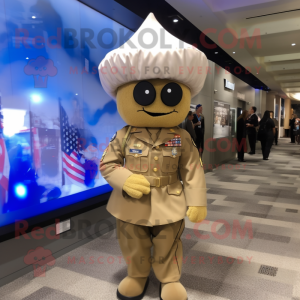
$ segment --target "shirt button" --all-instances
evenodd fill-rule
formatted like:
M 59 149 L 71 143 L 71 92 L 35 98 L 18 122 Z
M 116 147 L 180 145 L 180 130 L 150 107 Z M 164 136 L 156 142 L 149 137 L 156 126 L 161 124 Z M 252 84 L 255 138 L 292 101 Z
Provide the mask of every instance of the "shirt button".
M 154 160 L 156 160 L 157 162 L 158 158 L 157 155 L 156 157 L 155 155 Z
M 159 149 L 159 146 L 154 147 L 157 149 Z
M 180 193 L 179 189 L 178 191 L 175 192 L 179 195 Z
M 154 168 L 153 171 L 156 172 L 157 172 L 157 168 Z

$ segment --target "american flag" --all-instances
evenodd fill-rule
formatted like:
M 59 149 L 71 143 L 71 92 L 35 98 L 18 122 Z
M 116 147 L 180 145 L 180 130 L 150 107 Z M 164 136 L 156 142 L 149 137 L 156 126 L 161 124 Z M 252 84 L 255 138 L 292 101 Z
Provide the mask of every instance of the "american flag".
M 3 135 L 3 116 L 1 112 L 1 92 L 0 95 L 0 211 L 1 213 L 1 208 L 7 201 L 8 197 L 8 191 L 9 175 L 10 167 L 9 160 L 5 143 Z
M 79 151 L 80 147 L 79 142 L 79 130 L 72 125 L 70 127 L 68 117 L 64 109 L 60 103 L 60 113 L 61 135 L 61 146 L 63 161 L 63 173 L 72 183 L 82 187 L 86 187 L 84 182 L 85 176 L 85 170 L 82 163 L 80 162 L 81 158 Z

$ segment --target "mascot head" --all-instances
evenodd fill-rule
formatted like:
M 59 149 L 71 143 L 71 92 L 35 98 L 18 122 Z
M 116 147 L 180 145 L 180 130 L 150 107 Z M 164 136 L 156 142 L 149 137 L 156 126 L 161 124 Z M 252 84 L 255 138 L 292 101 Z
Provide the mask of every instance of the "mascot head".
M 165 30 L 158 22 L 151 12 L 142 25 L 128 41 L 119 48 L 108 53 L 99 65 L 99 73 L 102 86 L 107 93 L 117 100 L 118 112 L 127 124 L 136 127 L 174 127 L 182 122 L 190 109 L 191 97 L 195 96 L 202 88 L 206 77 L 208 62 L 205 54 L 194 47 L 178 39 Z

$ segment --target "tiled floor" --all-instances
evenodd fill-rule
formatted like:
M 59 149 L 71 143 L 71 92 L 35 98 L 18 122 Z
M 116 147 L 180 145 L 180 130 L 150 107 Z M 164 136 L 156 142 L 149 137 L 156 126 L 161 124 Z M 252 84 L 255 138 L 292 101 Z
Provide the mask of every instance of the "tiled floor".
M 234 300 L 300 300 L 300 146 L 288 144 L 288 140 L 281 139 L 279 146 L 273 147 L 269 161 L 261 161 L 261 153 L 254 156 L 246 155 L 246 165 L 231 169 L 219 167 L 215 172 L 206 175 L 208 189 L 208 213 L 207 222 L 197 227 L 186 219 L 186 228 L 182 236 L 184 248 L 183 273 L 181 281 L 187 289 L 190 300 L 202 299 L 211 300 L 229 299 Z M 115 299 L 117 285 L 126 275 L 126 266 L 121 254 L 114 232 L 94 240 L 59 258 L 53 267 L 48 267 L 45 277 L 37 277 L 31 272 L 0 289 L 0 300 L 74 299 Z M 158 290 L 159 284 L 152 272 L 145 300 L 158 299 Z M 262 265 L 273 267 L 273 276 L 258 273 Z M 225 165 L 238 165 L 234 160 Z M 67 260 L 74 257 L 76 264 Z M 103 264 L 97 262 L 98 257 Z

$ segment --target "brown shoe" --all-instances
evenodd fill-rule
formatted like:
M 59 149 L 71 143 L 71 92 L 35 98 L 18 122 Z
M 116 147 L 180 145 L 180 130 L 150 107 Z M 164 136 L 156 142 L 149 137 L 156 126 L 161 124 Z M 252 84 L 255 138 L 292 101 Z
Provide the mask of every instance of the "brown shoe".
M 118 287 L 117 292 L 117 298 L 121 300 L 141 300 L 144 296 L 148 286 L 149 282 L 149 278 L 135 278 L 127 276 L 121 282 Z
M 160 288 L 160 300 L 187 300 L 187 293 L 185 289 L 181 283 L 179 282 L 172 282 L 170 283 L 161 283 Z

